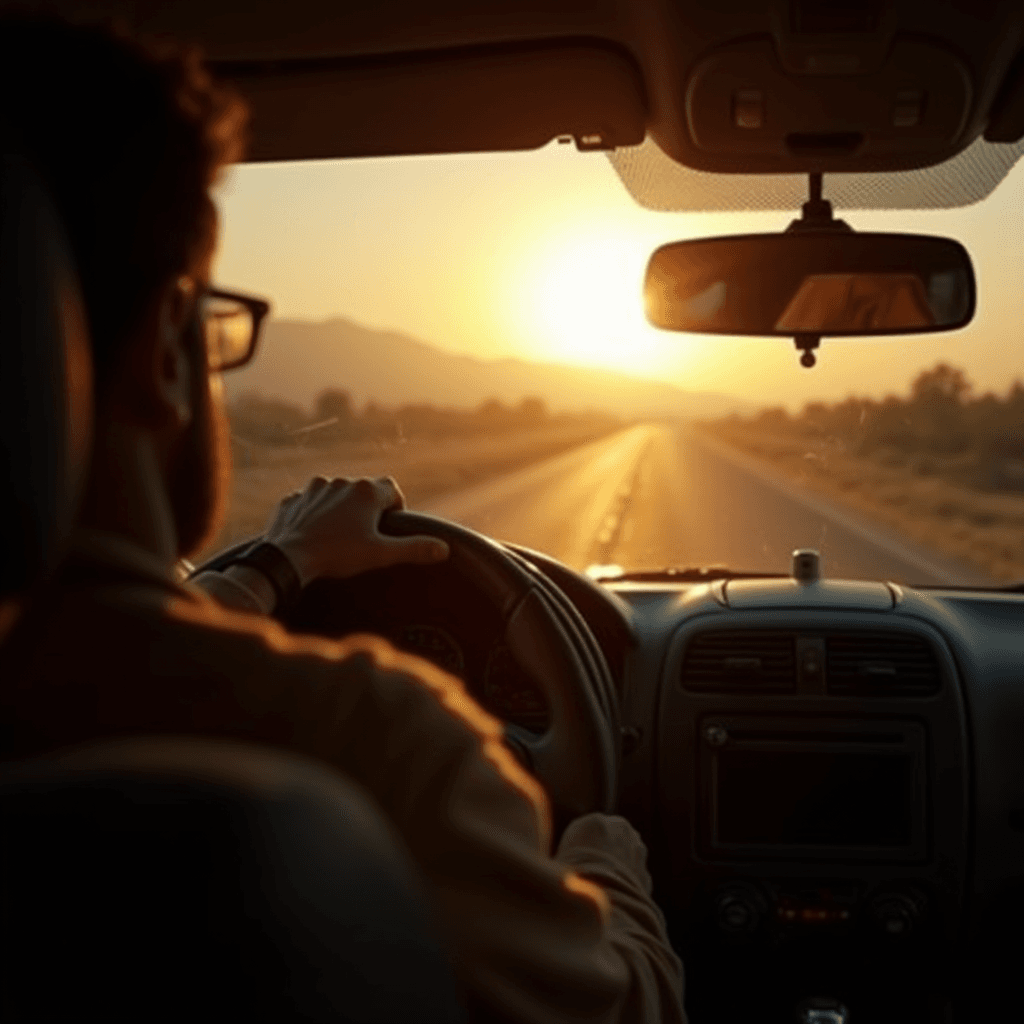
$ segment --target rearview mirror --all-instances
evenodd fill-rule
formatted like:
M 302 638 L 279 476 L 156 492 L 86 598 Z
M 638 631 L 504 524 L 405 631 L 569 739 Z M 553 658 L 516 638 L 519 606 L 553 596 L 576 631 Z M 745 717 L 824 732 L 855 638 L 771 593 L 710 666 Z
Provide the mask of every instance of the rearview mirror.
M 970 257 L 962 245 L 950 239 L 922 235 L 863 233 L 846 231 L 809 231 L 696 239 L 668 244 L 655 251 L 648 264 L 645 283 L 646 316 L 653 325 L 669 330 L 711 334 L 780 336 L 870 336 L 945 331 L 959 328 L 971 321 L 975 306 L 975 280 Z

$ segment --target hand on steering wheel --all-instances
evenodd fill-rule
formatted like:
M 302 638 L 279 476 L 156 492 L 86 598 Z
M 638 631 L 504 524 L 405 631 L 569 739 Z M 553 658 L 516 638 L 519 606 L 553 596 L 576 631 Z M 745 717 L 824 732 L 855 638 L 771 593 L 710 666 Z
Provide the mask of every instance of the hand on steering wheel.
M 317 578 L 345 579 L 372 570 L 400 564 L 433 564 L 445 560 L 449 554 L 449 546 L 441 539 L 424 535 L 401 537 L 385 535 L 379 531 L 380 517 L 386 512 L 405 508 L 405 498 L 396 482 L 390 477 L 371 479 L 328 478 L 316 475 L 304 489 L 288 495 L 279 503 L 263 538 L 283 551 L 295 569 L 303 587 Z
M 543 696 L 549 709 L 547 725 L 540 734 L 507 724 L 506 736 L 547 790 L 557 826 L 591 811 L 611 812 L 615 804 L 619 737 L 617 699 L 610 685 L 602 683 L 599 650 L 588 653 L 580 639 L 586 623 L 576 622 L 563 606 L 566 597 L 543 574 L 533 570 L 516 552 L 454 523 L 392 507 L 381 519 L 380 503 L 401 501 L 399 492 L 346 481 L 333 486 L 325 480 L 312 482 L 301 505 L 295 495 L 284 500 L 265 539 L 278 544 L 296 535 L 325 548 L 305 571 L 320 572 L 296 604 L 277 616 L 291 629 L 331 637 L 361 631 L 400 639 L 406 628 L 424 622 L 424 616 L 447 608 L 446 627 L 456 634 L 485 612 L 492 626 L 483 638 L 470 625 L 470 638 L 490 648 L 501 647 Z M 433 566 L 405 564 L 424 542 L 440 541 L 450 556 Z M 194 571 L 224 570 L 255 542 L 251 538 L 221 553 Z M 336 531 L 352 529 L 349 515 L 362 517 L 361 554 L 340 540 Z

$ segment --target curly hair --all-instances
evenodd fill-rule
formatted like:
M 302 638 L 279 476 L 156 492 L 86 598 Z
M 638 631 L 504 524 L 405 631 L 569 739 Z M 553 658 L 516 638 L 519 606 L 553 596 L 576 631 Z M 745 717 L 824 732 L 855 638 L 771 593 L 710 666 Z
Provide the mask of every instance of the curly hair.
M 0 88 L 5 98 L 2 120 L 8 144 L 21 148 L 41 173 L 62 216 L 79 271 L 92 339 L 97 382 L 105 380 L 154 293 L 172 276 L 203 274 L 215 245 L 216 211 L 208 192 L 224 167 L 242 156 L 248 111 L 236 93 L 212 80 L 195 49 L 168 42 L 144 41 L 115 26 L 76 26 L 55 18 L 19 15 L 0 18 Z

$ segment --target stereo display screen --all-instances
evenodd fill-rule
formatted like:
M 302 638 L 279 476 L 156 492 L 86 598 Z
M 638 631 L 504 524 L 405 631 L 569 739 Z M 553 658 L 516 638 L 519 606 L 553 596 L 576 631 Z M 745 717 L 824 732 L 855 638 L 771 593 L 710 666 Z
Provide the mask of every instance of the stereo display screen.
M 913 760 L 912 753 L 875 753 L 730 750 L 718 752 L 715 763 L 717 843 L 768 846 L 873 847 L 904 847 L 912 844 Z

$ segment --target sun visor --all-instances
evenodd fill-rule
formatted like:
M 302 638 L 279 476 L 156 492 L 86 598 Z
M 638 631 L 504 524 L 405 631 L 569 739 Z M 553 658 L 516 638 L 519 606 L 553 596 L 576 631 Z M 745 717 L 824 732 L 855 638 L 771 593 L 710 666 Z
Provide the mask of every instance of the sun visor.
M 259 63 L 218 62 L 217 73 L 233 82 L 252 105 L 250 162 L 534 149 L 557 137 L 572 136 L 580 149 L 602 149 L 639 144 L 645 136 L 646 104 L 642 76 L 629 54 L 618 47 L 598 42 L 444 52 L 341 60 Z
M 610 161 L 632 197 L 644 208 L 660 211 L 685 212 L 795 210 L 807 199 L 808 184 L 806 174 L 727 174 L 698 171 L 675 162 L 649 137 L 642 145 L 622 148 L 609 154 Z M 824 194 L 838 210 L 935 209 L 966 206 L 986 198 L 1013 167 L 1024 150 L 1024 140 L 1010 144 L 990 143 L 979 138 L 955 158 L 927 168 L 895 172 L 825 174 Z

